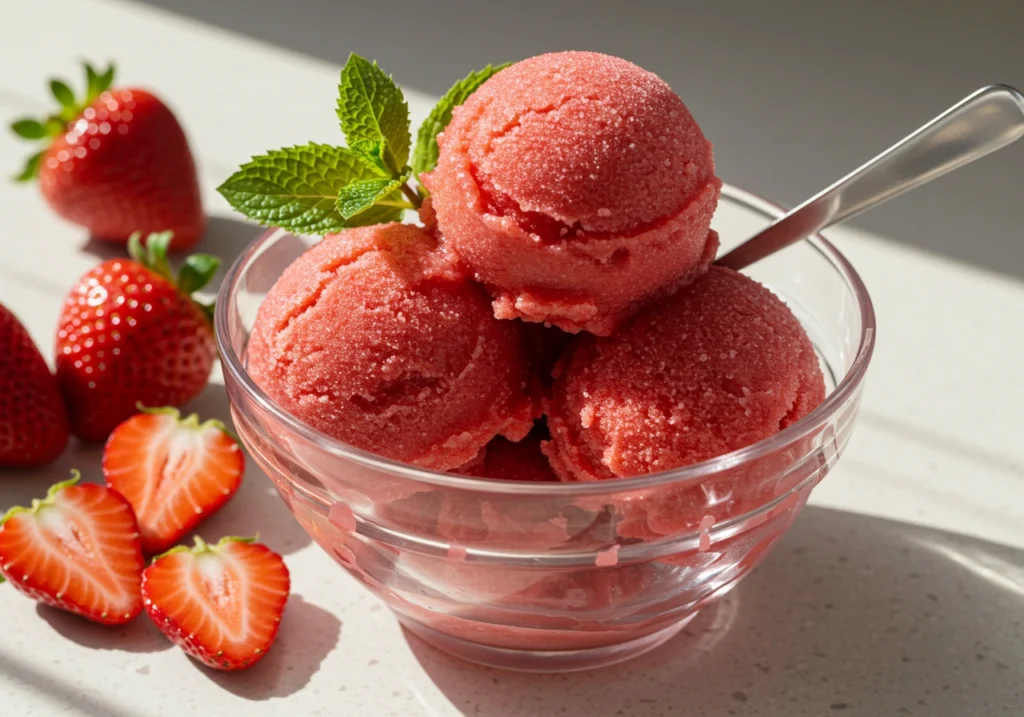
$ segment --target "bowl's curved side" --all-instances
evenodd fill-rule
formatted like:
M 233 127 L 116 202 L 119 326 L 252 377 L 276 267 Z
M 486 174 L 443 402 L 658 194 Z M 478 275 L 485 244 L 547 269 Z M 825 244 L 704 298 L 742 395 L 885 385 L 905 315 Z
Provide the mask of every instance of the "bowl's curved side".
M 245 374 L 244 352 L 253 310 L 266 286 L 255 277 L 277 276 L 300 244 L 285 252 L 273 251 L 289 234 L 275 229 L 256 240 L 229 269 L 214 316 L 227 388 L 238 435 L 306 531 L 339 563 L 391 607 L 414 632 L 470 660 L 517 669 L 578 669 L 616 662 L 650 649 L 679 630 L 703 605 L 725 593 L 767 555 L 803 507 L 811 490 L 835 464 L 849 439 L 874 341 L 874 313 L 864 285 L 844 257 L 821 236 L 802 243 L 778 275 L 781 283 L 791 271 L 819 272 L 826 289 L 820 296 L 807 281 L 780 287 L 800 301 L 812 312 L 830 296 L 839 302 L 821 322 L 849 321 L 843 330 L 825 334 L 820 351 L 833 373 L 842 376 L 825 402 L 807 417 L 768 440 L 708 462 L 656 475 L 586 484 L 514 483 L 436 473 L 364 453 L 305 426 L 273 403 Z M 751 221 L 769 222 L 780 210 L 764 200 L 727 185 L 722 197 Z

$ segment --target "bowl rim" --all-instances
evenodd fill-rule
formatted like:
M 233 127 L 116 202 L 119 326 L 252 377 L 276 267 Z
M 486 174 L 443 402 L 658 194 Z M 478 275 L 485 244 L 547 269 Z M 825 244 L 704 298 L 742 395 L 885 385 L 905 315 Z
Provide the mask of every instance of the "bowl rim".
M 371 468 L 439 487 L 469 491 L 531 497 L 578 497 L 647 490 L 673 484 L 694 483 L 773 453 L 801 440 L 816 430 L 854 395 L 864 378 L 874 350 L 876 328 L 873 304 L 865 284 L 850 262 L 832 243 L 819 233 L 801 241 L 809 242 L 837 271 L 854 293 L 861 316 L 860 340 L 853 362 L 832 393 L 808 415 L 768 438 L 732 452 L 702 462 L 647 475 L 602 481 L 543 483 L 474 477 L 431 470 L 373 454 L 334 438 L 304 423 L 276 403 L 252 381 L 230 342 L 229 333 L 236 285 L 243 267 L 260 251 L 269 237 L 285 230 L 270 228 L 254 239 L 232 263 L 222 282 L 217 298 L 214 319 L 215 333 L 223 370 L 252 401 L 294 432 L 328 452 Z M 724 183 L 721 192 L 723 197 L 774 220 L 784 213 L 783 207 L 753 193 Z

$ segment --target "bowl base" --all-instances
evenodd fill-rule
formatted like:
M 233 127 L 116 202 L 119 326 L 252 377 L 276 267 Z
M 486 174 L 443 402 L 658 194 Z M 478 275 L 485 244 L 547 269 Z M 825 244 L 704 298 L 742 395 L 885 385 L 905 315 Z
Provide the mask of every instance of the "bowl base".
M 429 644 L 453 656 L 480 665 L 514 671 L 538 673 L 561 673 L 587 670 L 610 666 L 644 654 L 663 644 L 676 635 L 697 616 L 695 611 L 680 621 L 661 630 L 626 642 L 597 647 L 559 651 L 527 650 L 503 648 L 472 642 L 441 632 L 403 616 L 398 616 L 400 623 L 412 633 Z

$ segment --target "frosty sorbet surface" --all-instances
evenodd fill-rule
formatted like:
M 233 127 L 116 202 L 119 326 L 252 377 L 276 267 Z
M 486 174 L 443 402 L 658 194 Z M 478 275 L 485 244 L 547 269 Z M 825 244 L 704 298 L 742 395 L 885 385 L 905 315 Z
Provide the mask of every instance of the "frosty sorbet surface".
M 703 461 L 752 444 L 769 437 L 807 414 L 824 399 L 825 383 L 812 344 L 794 315 L 772 292 L 746 276 L 721 267 L 712 267 L 706 274 L 658 306 L 642 314 L 609 338 L 580 337 L 570 349 L 546 406 L 552 439 L 544 448 L 557 474 L 564 480 L 593 480 L 644 475 Z
M 493 293 L 496 316 L 548 323 L 572 332 L 583 330 L 605 335 L 643 304 L 690 281 L 710 263 L 717 248 L 717 238 L 709 228 L 721 184 L 715 175 L 711 146 L 679 97 L 657 76 L 625 60 L 595 53 L 563 52 L 534 57 L 511 66 L 490 79 L 459 108 L 440 140 L 440 156 L 436 171 L 425 177 L 443 241 Z
M 528 434 L 536 410 L 526 392 L 528 365 L 518 323 L 495 320 L 485 293 L 455 270 L 432 236 L 411 225 L 389 224 L 347 230 L 341 234 L 327 236 L 288 267 L 261 305 L 248 348 L 248 368 L 254 380 L 269 396 L 302 421 L 327 434 L 365 450 L 442 471 L 466 464 L 498 433 L 517 440 Z

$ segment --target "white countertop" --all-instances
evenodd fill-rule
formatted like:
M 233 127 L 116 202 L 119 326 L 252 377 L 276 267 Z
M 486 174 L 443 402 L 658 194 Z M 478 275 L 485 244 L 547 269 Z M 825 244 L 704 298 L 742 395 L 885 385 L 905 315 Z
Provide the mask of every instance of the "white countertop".
M 251 460 L 241 493 L 202 529 L 210 535 L 260 532 L 263 539 L 284 554 L 293 574 L 293 595 L 275 649 L 253 671 L 232 675 L 212 674 L 166 642 L 145 618 L 113 631 L 35 605 L 9 588 L 0 588 L 0 702 L 4 714 L 105 717 L 313 715 L 717 715 L 930 715 L 1018 715 L 1024 711 L 1024 288 L 1021 283 L 916 252 L 862 232 L 840 229 L 828 233 L 861 272 L 875 300 L 880 334 L 858 427 L 845 458 L 813 495 L 810 506 L 771 557 L 723 601 L 701 614 L 682 636 L 637 661 L 603 671 L 555 677 L 507 673 L 462 664 L 404 635 L 387 610 L 309 541 Z M 73 75 L 81 58 L 118 60 L 121 82 L 149 86 L 167 99 L 187 129 L 199 166 L 211 228 L 202 248 L 230 259 L 257 231 L 236 218 L 214 188 L 239 163 L 264 149 L 307 141 L 340 142 L 333 109 L 338 68 L 150 9 L 102 0 L 39 0 L 5 7 L 0 51 L 0 122 L 47 109 L 46 73 Z M 98 260 L 82 231 L 52 216 L 35 190 L 0 181 L 0 217 L 4 217 L 0 272 L 0 301 L 20 316 L 45 352 L 51 345 L 63 295 L 77 277 Z M 26 501 L 77 465 L 88 479 L 99 479 L 99 449 L 73 445 L 57 464 L 35 472 L 0 472 L 0 508 Z M 219 374 L 193 408 L 205 416 L 229 417 Z M 0 137 L 0 170 L 13 174 L 28 148 L 5 131 Z M 416 121 L 430 108 L 429 97 L 406 91 Z

